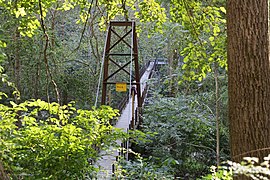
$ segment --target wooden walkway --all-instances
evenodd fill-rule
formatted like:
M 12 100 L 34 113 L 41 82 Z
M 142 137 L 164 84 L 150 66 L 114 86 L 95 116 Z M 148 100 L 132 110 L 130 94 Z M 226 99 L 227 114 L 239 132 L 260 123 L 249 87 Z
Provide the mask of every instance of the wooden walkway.
M 113 165 L 116 161 L 116 157 L 119 155 L 118 150 L 112 147 L 110 150 L 101 152 L 102 158 L 97 162 L 98 166 L 100 166 L 101 169 L 98 175 L 98 180 L 109 180 L 112 175 L 113 171 L 112 167 Z M 126 132 L 128 131 L 129 125 L 131 123 L 132 113 L 132 99 L 130 98 L 127 104 L 123 110 L 115 126 L 117 128 L 119 128 Z M 141 92 L 145 92 L 143 91 L 145 90 L 147 83 L 148 78 L 149 80 L 150 74 L 154 66 L 154 62 L 150 62 L 149 66 L 147 68 L 141 78 L 140 81 Z M 136 108 L 137 106 L 137 97 L 135 97 L 134 107 Z M 119 139 L 116 143 L 120 146 L 122 142 Z

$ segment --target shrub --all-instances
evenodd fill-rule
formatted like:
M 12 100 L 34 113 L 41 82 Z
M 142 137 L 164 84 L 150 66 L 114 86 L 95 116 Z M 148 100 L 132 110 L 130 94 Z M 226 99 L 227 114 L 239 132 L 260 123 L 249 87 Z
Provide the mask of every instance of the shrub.
M 215 145 L 216 147 L 215 130 L 215 121 L 214 116 L 209 109 L 204 103 L 204 101 L 195 96 L 181 96 L 178 98 L 161 98 L 157 97 L 150 99 L 147 107 L 145 108 L 143 130 L 145 132 L 152 132 L 156 136 L 148 136 L 149 141 L 141 142 L 136 146 L 134 147 L 134 151 L 139 152 L 146 158 L 152 157 L 150 161 L 159 167 L 168 166 L 171 173 L 173 173 L 176 177 L 193 179 L 209 172 L 208 169 L 209 166 L 215 164 L 216 158 Z M 228 135 L 225 127 L 221 127 L 221 147 L 225 147 L 221 151 L 221 156 L 224 161 L 227 157 L 228 153 Z
M 270 168 L 269 170 L 270 165 L 269 163 L 270 159 L 270 155 L 267 156 L 269 157 L 264 157 L 264 161 L 260 163 L 258 158 L 254 157 L 244 157 L 242 162 L 241 163 L 231 162 L 233 161 L 228 161 L 218 168 L 214 166 L 211 167 L 211 174 L 210 174 L 201 178 L 204 180 L 213 180 L 211 179 L 220 180 L 233 180 L 233 177 L 239 176 L 243 176 L 248 177 L 251 179 L 257 180 L 261 179 L 262 180 L 268 180 L 270 177 Z
M 62 106 L 56 103 L 49 103 L 39 100 L 32 100 L 17 104 L 11 101 L 11 107 L 0 104 L 0 161 L 2 161 L 8 174 L 14 178 L 39 179 L 83 179 L 86 177 L 92 177 L 98 169 L 94 167 L 93 162 L 98 158 L 100 150 L 110 147 L 117 138 L 122 137 L 123 133 L 119 130 L 113 128 L 109 122 L 118 115 L 118 112 L 107 106 L 103 106 L 99 109 L 88 110 L 76 109 L 72 103 Z

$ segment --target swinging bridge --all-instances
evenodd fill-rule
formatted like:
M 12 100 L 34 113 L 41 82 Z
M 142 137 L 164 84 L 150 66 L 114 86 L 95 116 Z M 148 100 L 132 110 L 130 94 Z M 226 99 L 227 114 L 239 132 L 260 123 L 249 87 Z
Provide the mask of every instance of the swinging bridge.
M 105 44 L 102 64 L 103 68 L 102 93 L 101 105 L 112 105 L 111 98 L 111 91 L 126 95 L 123 97 L 117 99 L 123 99 L 117 103 L 117 107 L 120 111 L 120 116 L 115 125 L 116 128 L 119 128 L 126 132 L 130 129 L 138 129 L 143 122 L 141 117 L 142 109 L 147 93 L 148 88 L 147 84 L 147 80 L 151 78 L 152 72 L 156 66 L 158 60 L 152 61 L 150 60 L 140 67 L 138 59 L 138 53 L 137 36 L 134 21 L 128 21 L 124 22 L 118 21 L 111 21 L 107 31 L 106 43 Z M 120 152 L 112 148 L 109 151 L 101 152 L 102 157 L 103 158 L 96 163 L 102 168 L 98 175 L 98 179 L 109 179 L 114 173 L 114 164 L 120 155 L 127 159 L 128 159 L 128 153 Z M 115 143 L 128 150 L 129 146 L 129 142 L 121 142 L 120 140 Z M 100 73 L 100 82 L 102 77 Z M 97 105 L 97 98 L 95 103 Z M 99 92 L 99 85 L 98 90 Z M 98 99 L 98 92 L 97 97 Z

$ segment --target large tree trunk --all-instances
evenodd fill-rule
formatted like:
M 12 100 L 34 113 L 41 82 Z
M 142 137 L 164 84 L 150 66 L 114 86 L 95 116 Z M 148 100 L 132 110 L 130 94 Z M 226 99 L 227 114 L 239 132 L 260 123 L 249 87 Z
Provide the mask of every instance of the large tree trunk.
M 268 0 L 227 0 L 228 53 L 229 79 L 229 110 L 230 132 L 230 139 L 232 160 L 239 161 L 244 157 L 249 156 L 255 156 L 261 158 L 269 154 L 270 142 L 270 74 L 269 51 L 268 20 Z

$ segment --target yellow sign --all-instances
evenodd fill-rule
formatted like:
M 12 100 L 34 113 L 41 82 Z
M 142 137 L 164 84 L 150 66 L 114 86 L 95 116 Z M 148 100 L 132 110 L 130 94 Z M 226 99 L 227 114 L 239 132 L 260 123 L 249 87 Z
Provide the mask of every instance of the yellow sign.
M 119 92 L 126 92 L 127 90 L 127 84 L 125 83 L 116 83 L 116 91 Z

